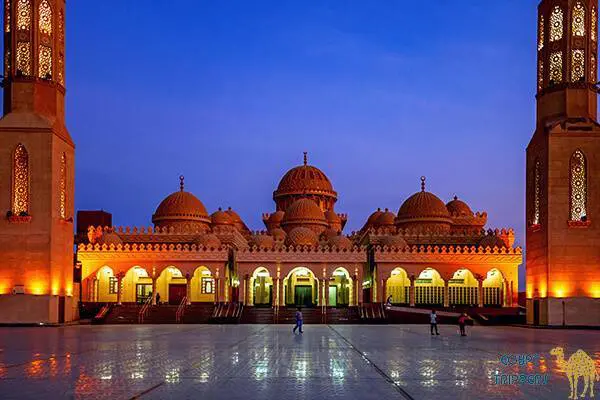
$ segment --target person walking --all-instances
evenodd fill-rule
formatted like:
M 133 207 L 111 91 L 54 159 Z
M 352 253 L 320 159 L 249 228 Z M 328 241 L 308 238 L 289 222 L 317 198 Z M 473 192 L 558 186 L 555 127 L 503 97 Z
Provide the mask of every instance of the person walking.
M 294 335 L 295 334 L 297 329 L 299 329 L 299 331 L 302 335 L 303 331 L 302 329 L 303 319 L 302 313 L 300 308 L 299 306 L 295 314 L 295 316 L 296 324 L 293 330 Z
M 460 335 L 462 336 L 466 336 L 466 332 L 465 328 L 467 319 L 469 318 L 466 313 L 462 313 L 458 320 L 458 322 L 460 330 Z
M 430 316 L 430 327 L 431 335 L 434 335 L 434 328 L 435 330 L 435 335 L 439 335 L 439 333 L 437 323 L 437 315 L 435 310 L 432 310 Z

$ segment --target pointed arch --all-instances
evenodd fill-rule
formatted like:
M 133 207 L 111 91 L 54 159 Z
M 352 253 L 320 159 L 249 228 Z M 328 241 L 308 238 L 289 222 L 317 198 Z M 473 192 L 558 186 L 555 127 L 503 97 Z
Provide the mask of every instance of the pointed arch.
M 28 214 L 30 207 L 29 174 L 29 158 L 28 153 L 24 145 L 18 144 L 14 152 L 13 159 L 13 187 L 11 199 L 12 199 L 12 211 L 15 215 L 24 214 Z
M 587 218 L 587 161 L 585 155 L 581 150 L 577 149 L 571 157 L 570 162 L 570 221 L 580 221 L 585 222 Z
M 586 10 L 582 2 L 578 1 L 573 7 L 572 16 L 571 29 L 574 36 L 582 37 L 585 36 L 585 18 Z

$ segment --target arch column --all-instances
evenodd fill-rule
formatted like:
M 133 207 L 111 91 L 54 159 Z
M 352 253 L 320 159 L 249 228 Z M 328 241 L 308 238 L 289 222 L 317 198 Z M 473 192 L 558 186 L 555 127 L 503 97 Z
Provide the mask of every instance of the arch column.
M 186 305 L 191 305 L 191 277 L 189 273 L 186 273 Z
M 243 305 L 247 305 L 248 303 L 247 292 L 248 286 L 247 288 L 248 275 L 246 274 L 243 279 L 242 282 L 242 286 L 241 301 Z
M 278 278 L 279 283 L 278 294 L 278 306 L 285 306 L 285 290 L 284 279 L 280 278 Z
M 118 305 L 122 305 L 122 281 L 125 275 L 125 273 L 124 272 L 120 272 L 116 275 L 117 279 L 117 303 Z
M 156 288 L 157 278 L 154 274 L 152 277 L 152 300 L 151 302 L 154 307 L 156 304 Z
M 478 286 L 478 307 L 483 307 L 484 302 L 483 295 L 483 282 L 484 280 L 482 276 L 477 276 Z
M 443 302 L 443 306 L 445 307 L 449 307 L 449 279 L 445 279 L 444 282 L 444 290 L 443 295 L 444 297 Z
M 96 293 L 97 289 L 97 284 L 98 280 L 95 276 L 89 281 L 88 288 L 88 301 L 92 302 L 96 302 L 97 301 L 97 297 Z
M 502 290 L 502 307 L 507 307 L 508 303 L 508 295 L 509 297 L 508 288 L 508 283 L 506 279 L 503 279 Z
M 411 307 L 415 307 L 415 299 L 416 295 L 415 290 L 415 276 L 413 275 L 412 274 L 409 278 L 410 282 L 409 295 L 409 306 Z

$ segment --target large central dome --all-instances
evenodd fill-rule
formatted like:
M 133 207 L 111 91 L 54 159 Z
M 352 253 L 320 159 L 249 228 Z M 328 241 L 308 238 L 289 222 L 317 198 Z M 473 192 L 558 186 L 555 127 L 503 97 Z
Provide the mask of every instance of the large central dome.
M 405 201 L 401 206 L 399 210 L 396 222 L 398 227 L 402 228 L 426 230 L 434 230 L 449 231 L 451 224 L 451 216 L 444 202 L 435 195 L 429 192 L 425 191 L 425 178 L 422 177 L 421 191 L 414 194 Z
M 199 199 L 189 192 L 184 191 L 183 176 L 180 179 L 180 190 L 169 195 L 160 203 L 152 217 L 152 222 L 158 227 L 171 227 L 183 229 L 204 231 L 208 229 L 210 219 L 205 207 Z
M 322 211 L 332 210 L 333 206 L 337 199 L 337 194 L 334 190 L 330 181 L 324 173 L 319 169 L 307 163 L 307 154 L 305 151 L 304 156 L 304 164 L 293 168 L 286 173 L 281 180 L 273 196 L 277 206 L 277 210 L 284 210 L 296 200 L 300 198 L 309 198 L 313 200 L 318 204 Z

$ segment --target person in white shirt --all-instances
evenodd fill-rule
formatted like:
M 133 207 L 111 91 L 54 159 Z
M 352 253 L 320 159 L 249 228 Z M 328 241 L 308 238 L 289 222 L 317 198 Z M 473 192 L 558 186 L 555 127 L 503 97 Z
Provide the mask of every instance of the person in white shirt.
M 435 335 L 439 335 L 439 333 L 437 325 L 437 315 L 435 310 L 432 310 L 431 314 L 430 315 L 430 327 L 431 335 L 434 335 L 434 328 L 435 330 Z

